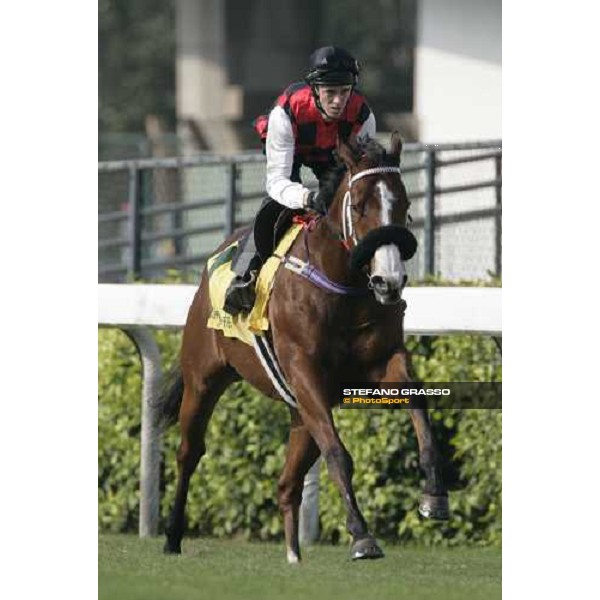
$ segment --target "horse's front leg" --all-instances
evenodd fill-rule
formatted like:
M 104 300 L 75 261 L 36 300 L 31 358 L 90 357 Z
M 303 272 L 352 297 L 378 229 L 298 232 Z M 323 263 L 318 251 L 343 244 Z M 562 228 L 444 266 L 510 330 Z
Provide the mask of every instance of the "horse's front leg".
M 347 530 L 352 535 L 351 559 L 382 558 L 383 554 L 374 537 L 369 533 L 366 522 L 358 506 L 352 484 L 353 468 L 352 458 L 340 439 L 334 423 L 328 399 L 328 388 L 317 363 L 309 360 L 297 352 L 290 380 L 299 405 L 299 413 L 308 431 L 316 443 L 326 462 L 329 476 L 338 487 L 347 512 Z
M 441 460 L 426 408 L 410 408 L 409 412 L 417 437 L 419 448 L 419 460 L 420 466 L 425 476 L 425 482 L 422 496 L 418 508 L 419 512 L 423 517 L 446 521 L 449 517 L 448 493 L 441 472 Z M 382 384 L 392 382 L 411 382 L 409 356 L 407 350 L 399 350 L 394 353 L 386 364 L 375 370 L 373 380 L 378 381 Z

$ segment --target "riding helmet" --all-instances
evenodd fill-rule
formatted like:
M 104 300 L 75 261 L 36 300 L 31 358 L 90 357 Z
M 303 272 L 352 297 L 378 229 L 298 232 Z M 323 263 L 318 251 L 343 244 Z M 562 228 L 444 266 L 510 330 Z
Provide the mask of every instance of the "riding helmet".
M 319 85 L 356 85 L 358 79 L 359 69 L 358 63 L 352 55 L 344 49 L 332 46 L 328 46 L 317 49 L 310 57 L 309 62 L 309 70 L 304 80 L 312 87 Z

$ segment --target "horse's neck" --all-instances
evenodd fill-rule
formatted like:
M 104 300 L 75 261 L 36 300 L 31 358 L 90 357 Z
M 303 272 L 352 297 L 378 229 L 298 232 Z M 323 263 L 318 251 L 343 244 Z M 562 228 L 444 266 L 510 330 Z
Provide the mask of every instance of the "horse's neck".
M 309 261 L 331 279 L 339 284 L 359 286 L 366 283 L 364 276 L 360 274 L 350 272 L 348 249 L 343 245 L 342 222 L 342 202 L 347 186 L 341 185 L 326 216 L 319 221 L 317 226 L 311 233 L 307 234 L 310 254 Z
M 324 220 L 327 222 L 330 229 L 337 232 L 340 236 L 343 235 L 343 200 L 348 189 L 347 178 L 347 174 L 345 174 L 344 179 L 335 194 L 332 203 Z
M 337 228 L 333 227 L 327 217 L 321 218 L 313 231 L 307 234 L 310 256 L 308 257 L 311 263 L 319 268 L 323 268 L 336 266 L 336 272 L 343 268 L 347 262 L 347 252 L 343 246 Z

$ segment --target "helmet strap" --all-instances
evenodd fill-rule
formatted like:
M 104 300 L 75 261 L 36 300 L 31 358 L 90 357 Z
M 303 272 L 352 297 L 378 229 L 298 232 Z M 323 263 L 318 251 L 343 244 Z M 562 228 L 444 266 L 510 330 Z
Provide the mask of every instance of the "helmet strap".
M 311 87 L 313 94 L 314 101 L 316 106 L 319 111 L 323 116 L 328 118 L 325 111 L 322 106 L 319 96 L 318 92 L 317 85 L 311 85 Z

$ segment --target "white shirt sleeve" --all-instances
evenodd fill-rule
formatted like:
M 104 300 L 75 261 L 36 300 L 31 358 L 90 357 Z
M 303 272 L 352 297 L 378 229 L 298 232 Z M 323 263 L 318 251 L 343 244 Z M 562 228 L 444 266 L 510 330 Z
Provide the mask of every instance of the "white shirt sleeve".
M 304 200 L 310 190 L 299 183 L 291 182 L 291 178 L 294 156 L 295 143 L 291 121 L 281 106 L 275 106 L 269 116 L 266 144 L 267 167 L 266 172 L 266 190 L 269 196 L 281 204 L 293 209 L 302 208 L 304 204 Z

